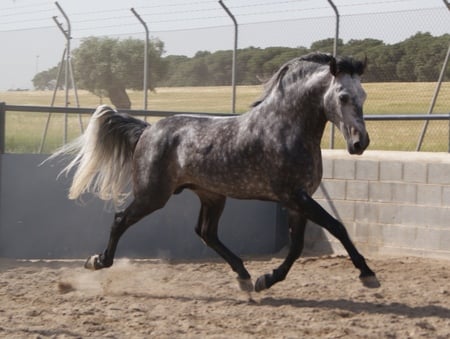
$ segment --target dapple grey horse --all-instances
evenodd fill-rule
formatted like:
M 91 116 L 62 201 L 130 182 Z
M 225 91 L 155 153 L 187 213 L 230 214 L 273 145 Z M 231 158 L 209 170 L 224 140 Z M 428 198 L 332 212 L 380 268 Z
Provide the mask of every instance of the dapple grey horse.
M 238 116 L 216 117 L 181 115 L 165 118 L 152 125 L 128 115 L 119 113 L 106 106 L 100 106 L 94 113 L 84 134 L 55 153 L 52 157 L 68 153 L 76 155 L 63 172 L 76 168 L 69 195 L 72 200 L 87 192 L 91 192 L 106 200 L 113 200 L 119 207 L 130 193 L 133 201 L 122 211 L 115 214 L 107 247 L 103 253 L 89 257 L 84 267 L 96 270 L 112 266 L 119 239 L 130 226 L 166 204 L 171 195 L 188 188 L 197 194 L 201 203 L 200 215 L 195 230 L 205 243 L 219 254 L 237 274 L 240 287 L 246 291 L 261 291 L 284 279 L 303 248 L 305 226 L 308 219 L 323 227 L 341 242 L 348 253 L 355 267 L 359 269 L 361 282 L 368 287 L 379 287 L 378 280 L 350 239 L 343 225 L 328 213 L 311 197 L 320 184 L 322 175 L 321 140 L 327 121 L 336 125 L 345 137 L 349 154 L 362 154 L 370 143 L 363 118 L 363 104 L 366 98 L 360 79 L 366 63 L 349 58 L 338 58 L 322 53 L 312 53 L 292 60 L 284 64 L 267 83 L 261 99 L 254 103 L 248 112 Z M 218 224 L 227 197 L 242 199 L 256 199 L 278 202 L 289 211 L 290 247 L 286 258 L 273 272 L 259 277 L 254 286 L 249 273 L 240 258 L 229 250 L 218 238 Z M 132 192 L 126 192 L 131 183 Z

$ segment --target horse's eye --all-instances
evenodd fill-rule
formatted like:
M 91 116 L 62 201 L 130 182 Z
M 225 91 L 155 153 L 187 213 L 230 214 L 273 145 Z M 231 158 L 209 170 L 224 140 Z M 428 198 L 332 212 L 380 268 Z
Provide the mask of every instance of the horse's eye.
M 339 100 L 340 100 L 342 104 L 347 104 L 349 102 L 350 98 L 348 94 L 340 94 L 339 96 Z

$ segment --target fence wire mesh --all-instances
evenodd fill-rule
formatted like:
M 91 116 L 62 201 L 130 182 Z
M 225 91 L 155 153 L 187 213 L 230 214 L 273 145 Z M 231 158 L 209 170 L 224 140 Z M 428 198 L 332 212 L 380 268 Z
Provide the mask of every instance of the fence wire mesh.
M 341 1 L 335 0 L 341 14 L 340 19 L 338 52 L 363 57 L 360 43 L 365 42 L 364 49 L 371 57 L 364 82 L 368 97 L 365 107 L 365 114 L 429 114 L 430 105 L 450 40 L 450 12 L 441 1 L 433 0 L 426 4 L 413 1 Z M 187 77 L 199 78 L 195 88 L 168 87 L 167 77 L 160 80 L 161 85 L 149 95 L 148 108 L 152 110 L 162 110 L 228 113 L 231 108 L 231 50 L 233 46 L 233 27 L 230 20 L 215 1 L 198 1 L 198 5 L 170 1 L 156 8 L 146 4 L 136 8 L 148 25 L 152 39 L 158 39 L 164 43 L 164 58 L 175 55 L 190 58 L 202 53 L 211 53 L 222 50 L 223 66 L 214 68 L 215 76 L 224 78 L 213 86 L 199 74 L 185 73 L 179 68 L 169 70 L 173 76 L 183 80 Z M 265 60 L 255 60 L 253 68 L 249 73 L 249 63 L 245 61 L 242 49 L 263 49 L 270 46 L 298 48 L 291 54 L 285 54 L 285 58 L 314 49 L 332 52 L 330 42 L 335 36 L 335 18 L 327 1 L 287 1 L 241 2 L 230 0 L 225 2 L 237 18 L 239 25 L 237 79 L 239 87 L 237 93 L 237 112 L 245 112 L 252 101 L 258 98 L 262 86 L 254 85 L 261 79 L 265 78 L 286 60 L 273 54 Z M 56 66 L 60 62 L 65 45 L 64 37 L 50 18 L 58 13 L 52 4 L 42 2 L 41 16 L 30 22 L 24 22 L 14 26 L 22 18 L 13 16 L 28 11 L 26 6 L 16 12 L 3 11 L 4 21 L 0 25 L 0 39 L 7 48 L 9 57 L 3 56 L 0 68 L 3 79 L 0 83 L 0 100 L 10 104 L 50 105 L 52 91 L 13 91 L 17 89 L 32 88 L 30 80 L 35 74 Z M 130 38 L 143 40 L 145 35 L 139 23 L 123 4 L 121 10 L 113 8 L 96 20 L 94 10 L 85 13 L 69 9 L 68 14 L 72 21 L 72 50 L 76 49 L 90 36 L 124 39 Z M 367 127 L 371 137 L 371 149 L 400 150 L 415 151 L 424 121 L 368 121 Z M 35 146 L 17 146 L 22 142 L 39 144 L 45 118 L 12 113 L 7 115 L 6 151 L 35 151 Z M 447 121 L 430 121 L 420 150 L 427 151 L 448 151 L 449 125 Z M 447 65 L 443 83 L 432 113 L 450 114 L 450 65 Z M 398 63 L 398 53 L 413 55 L 420 46 L 404 43 L 414 36 L 425 39 L 429 36 L 440 39 L 421 50 L 422 56 L 412 64 L 405 57 Z M 106 96 L 94 96 L 80 88 L 79 97 L 81 107 L 93 107 L 100 103 L 111 103 Z M 127 90 L 133 108 L 142 109 L 143 91 Z M 55 118 L 50 129 L 54 144 L 59 144 L 62 119 Z M 142 77 L 142 67 L 123 70 L 137 79 Z M 65 105 L 63 90 L 58 90 L 54 105 Z M 79 134 L 75 116 L 69 132 L 71 138 Z M 25 136 L 20 136 L 21 124 L 33 123 Z M 335 148 L 344 148 L 342 137 L 336 132 Z M 329 147 L 328 127 L 324 136 L 323 147 Z M 68 106 L 75 106 L 74 94 L 71 89 Z M 22 73 L 30 75 L 25 86 L 20 79 Z M 399 45 L 399 49 L 391 48 L 387 54 L 385 46 Z M 65 0 L 60 0 L 61 5 L 65 8 Z M 197 72 L 206 72 L 200 66 Z

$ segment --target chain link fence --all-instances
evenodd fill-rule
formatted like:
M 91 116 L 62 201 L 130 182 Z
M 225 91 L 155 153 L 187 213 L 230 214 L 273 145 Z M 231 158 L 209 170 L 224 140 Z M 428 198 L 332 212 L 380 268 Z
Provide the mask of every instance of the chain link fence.
M 426 122 L 425 120 L 375 120 L 370 120 L 371 116 L 369 114 L 366 121 L 366 127 L 371 139 L 369 150 L 409 151 L 416 151 L 419 143 L 419 138 L 425 125 L 427 125 L 426 133 L 421 145 L 420 151 L 433 152 L 450 152 L 450 146 L 449 124 L 450 118 L 447 120 L 439 120 Z M 335 149 L 345 149 L 346 145 L 345 140 L 339 132 L 335 133 L 334 146 Z M 322 148 L 329 148 L 330 128 L 328 127 L 325 132 L 322 142 Z
M 432 111 L 430 109 L 440 70 L 444 65 L 445 51 L 450 44 L 450 12 L 442 2 L 435 1 L 433 6 L 396 9 L 399 1 L 392 1 L 392 9 L 382 1 L 375 2 L 363 13 L 357 11 L 358 7 L 367 6 L 367 1 L 349 5 L 336 2 L 340 15 L 339 38 L 343 45 L 338 45 L 338 55 L 343 51 L 350 53 L 360 40 L 374 39 L 373 49 L 399 44 L 419 33 L 441 38 L 436 44 L 430 45 L 419 66 L 408 64 L 404 59 L 402 64 L 395 63 L 395 49 L 388 53 L 374 53 L 376 60 L 369 61 L 365 86 L 368 96 L 365 106 L 365 116 L 384 114 L 450 114 L 450 63 L 446 68 L 444 79 Z M 330 9 L 325 16 L 308 8 L 326 8 L 328 3 L 302 1 L 295 10 L 283 5 L 298 6 L 292 1 L 279 2 L 279 10 L 273 9 L 273 14 L 263 8 L 240 5 L 227 1 L 239 24 L 238 48 L 278 46 L 297 47 L 299 51 L 321 46 L 320 41 L 333 39 L 335 35 L 335 17 Z M 177 55 L 191 57 L 202 51 L 232 50 L 233 46 L 233 25 L 220 8 L 208 17 L 207 26 L 202 27 L 192 18 L 190 27 L 176 28 L 174 19 L 167 13 L 167 19 L 142 15 L 143 19 L 154 18 L 147 21 L 152 39 L 156 38 L 162 41 L 168 53 L 162 56 Z M 0 40 L 13 39 L 18 43 L 7 47 L 9 54 L 17 56 L 17 61 L 27 55 L 25 64 L 32 75 L 55 66 L 62 60 L 65 41 L 63 36 L 56 26 L 49 25 L 42 28 L 6 30 L 0 26 Z M 412 151 L 416 149 L 424 121 L 367 121 L 367 128 L 371 136 L 371 149 Z M 232 88 L 221 91 L 213 102 L 193 102 L 189 95 L 172 97 L 169 90 L 157 87 L 149 96 L 148 110 L 171 110 L 230 113 Z M 421 151 L 449 151 L 449 121 L 430 121 L 426 130 Z M 137 26 L 120 21 L 98 22 L 97 37 L 105 34 L 114 39 L 144 39 L 145 35 L 136 19 L 128 13 Z M 0 100 L 10 104 L 51 105 L 49 92 L 35 92 L 0 91 Z M 6 146 L 8 151 L 8 138 L 17 144 L 20 127 L 13 127 L 9 133 L 8 126 L 21 125 L 31 121 L 39 129 L 38 140 L 45 125 L 37 117 L 21 116 L 16 114 L 7 117 L 7 136 Z M 257 99 L 260 86 L 242 86 L 237 92 L 238 113 L 247 110 L 252 101 Z M 81 18 L 74 17 L 71 45 L 74 50 L 88 37 Z M 108 98 L 87 95 L 80 89 L 80 106 L 92 107 L 100 103 L 109 103 Z M 18 73 L 25 65 L 18 62 L 2 66 L 4 76 Z M 138 91 L 128 91 L 134 109 L 142 108 L 143 93 Z M 265 78 L 275 65 L 256 71 L 253 78 Z M 53 105 L 64 106 L 64 93 L 58 90 Z M 123 26 L 123 33 L 108 33 L 108 26 Z M 344 144 L 340 133 L 336 133 L 335 148 L 343 148 Z M 330 147 L 328 127 L 323 138 L 323 147 Z M 225 71 L 230 80 L 224 85 L 231 86 L 231 59 L 229 65 Z M 74 106 L 76 101 L 71 89 L 68 105 Z M 74 129 L 70 136 L 80 134 L 76 122 L 71 125 Z M 208 90 L 201 81 L 193 91 Z M 237 76 L 245 71 L 242 64 L 237 64 Z M 262 22 L 252 22 L 258 13 L 263 16 Z M 48 41 L 52 43 L 52 57 L 48 57 Z M 415 46 L 409 46 L 404 49 L 413 55 Z M 13 82 L 9 86 L 12 90 L 21 87 Z M 272 63 L 279 65 L 284 61 L 273 58 Z M 330 44 L 323 47 L 327 53 Z M 374 67 L 382 63 L 385 67 Z M 230 58 L 231 52 L 223 57 Z M 56 126 L 53 133 L 58 133 Z

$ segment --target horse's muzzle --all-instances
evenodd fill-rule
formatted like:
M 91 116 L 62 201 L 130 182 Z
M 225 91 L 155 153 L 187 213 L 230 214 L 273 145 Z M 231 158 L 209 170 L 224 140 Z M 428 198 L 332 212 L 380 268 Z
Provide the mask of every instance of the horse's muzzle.
M 347 144 L 348 151 L 350 154 L 361 155 L 369 145 L 370 143 L 370 139 L 368 134 L 367 133 L 363 134 L 357 133 L 359 134 L 354 134 L 350 139 Z

